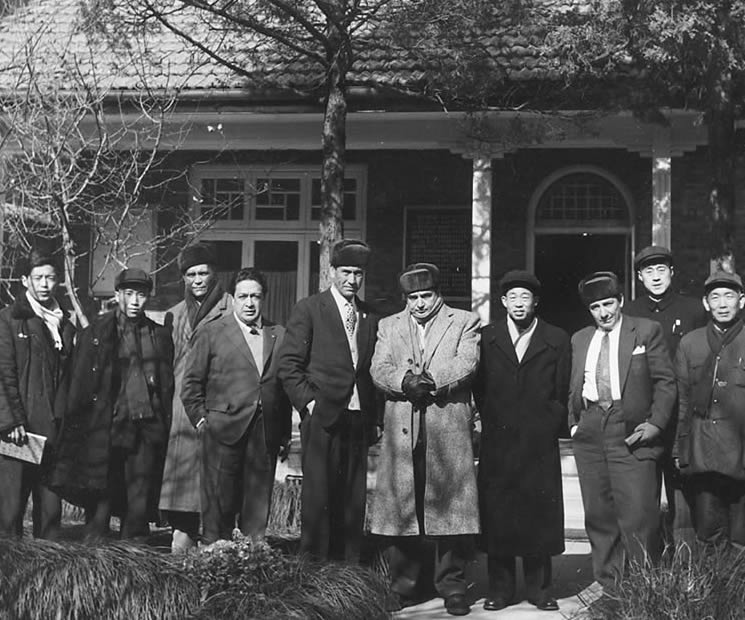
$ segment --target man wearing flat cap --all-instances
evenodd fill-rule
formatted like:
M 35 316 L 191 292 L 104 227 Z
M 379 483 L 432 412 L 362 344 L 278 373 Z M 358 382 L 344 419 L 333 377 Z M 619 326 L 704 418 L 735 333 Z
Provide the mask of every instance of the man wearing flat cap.
M 680 294 L 673 289 L 674 265 L 673 255 L 667 247 L 652 245 L 641 250 L 634 259 L 634 266 L 639 282 L 643 288 L 636 299 L 625 304 L 623 310 L 625 315 L 641 317 L 657 321 L 661 325 L 671 359 L 674 359 L 682 337 L 693 330 L 706 325 L 707 315 L 699 299 Z M 665 435 L 666 450 L 662 462 L 668 508 L 666 518 L 676 538 L 686 539 L 692 527 L 689 505 L 690 500 L 688 491 L 683 487 L 683 482 L 672 461 L 671 453 L 677 416 L 675 412 Z
M 661 481 L 659 462 L 663 452 L 662 433 L 669 423 L 676 398 L 675 378 L 660 324 L 651 320 L 622 315 L 623 291 L 616 275 L 611 272 L 594 272 L 579 282 L 579 294 L 596 324 L 581 330 L 572 336 L 572 366 L 569 401 L 569 422 L 584 507 L 586 530 L 591 543 L 594 576 L 607 594 L 612 593 L 629 560 L 644 562 L 647 553 L 655 561 L 659 552 L 659 500 Z
M 435 588 L 445 600 L 446 611 L 453 615 L 465 615 L 471 610 L 465 598 L 466 586 L 464 571 L 467 555 L 466 537 L 480 532 L 476 480 L 473 460 L 471 390 L 478 364 L 480 323 L 477 314 L 448 307 L 441 296 L 438 267 L 427 263 L 417 263 L 407 267 L 399 277 L 406 304 L 405 310 L 381 321 L 371 371 L 374 383 L 385 395 L 384 429 L 377 468 L 377 480 L 369 511 L 371 533 L 389 537 L 389 569 L 393 596 L 388 610 L 395 611 L 417 600 L 416 582 L 422 565 L 421 544 L 424 536 L 435 540 Z
M 344 239 L 332 247 L 330 273 L 332 285 L 329 289 L 299 301 L 291 313 L 280 353 L 279 376 L 293 406 L 300 412 L 303 480 L 301 495 L 301 551 L 321 560 L 335 559 L 354 563 L 359 561 L 364 525 L 368 442 L 374 441 L 377 420 L 375 388 L 370 377 L 370 363 L 375 345 L 377 318 L 357 294 L 362 285 L 370 256 L 370 248 L 362 241 Z
M 745 304 L 740 275 L 719 271 L 706 278 L 703 305 L 710 317 L 708 324 L 684 336 L 678 349 L 675 364 L 679 394 L 679 417 L 673 456 L 692 496 L 692 516 L 697 539 L 707 543 L 732 543 L 741 548 L 745 545 L 745 332 L 740 314 Z
M 172 529 L 172 551 L 179 553 L 195 546 L 199 531 L 200 515 L 200 471 L 199 442 L 196 431 L 187 416 L 181 397 L 181 391 L 186 362 L 197 332 L 204 327 L 232 313 L 232 297 L 224 289 L 217 276 L 216 269 L 217 258 L 213 247 L 206 243 L 198 242 L 183 248 L 178 258 L 178 263 L 184 283 L 184 299 L 169 310 L 171 317 L 174 348 L 174 376 L 175 386 L 172 419 L 160 498 L 159 508 L 164 512 Z
M 155 513 L 171 416 L 171 404 L 173 393 L 173 347 L 169 329 L 145 317 L 144 308 L 153 286 L 151 278 L 141 269 L 129 268 L 121 271 L 115 279 L 116 308 L 98 316 L 81 333 L 75 346 L 64 407 L 63 423 L 52 482 L 64 499 L 85 508 L 90 518 L 87 527 L 88 537 L 95 538 L 107 534 L 111 514 L 118 514 L 121 518 L 120 538 L 144 537 L 149 533 L 149 517 Z
M 483 607 L 488 610 L 499 610 L 514 602 L 516 591 L 516 556 L 521 556 L 528 600 L 541 610 L 558 610 L 558 604 L 551 594 L 551 556 L 564 552 L 564 523 L 561 468 L 558 438 L 566 423 L 569 377 L 571 361 L 569 335 L 535 316 L 540 294 L 540 281 L 531 273 L 519 269 L 507 272 L 499 283 L 502 303 L 507 313 L 506 318 L 485 327 L 482 332 L 480 365 L 474 392 L 482 423 L 481 450 L 479 462 L 479 494 L 483 546 L 488 555 L 489 592 Z

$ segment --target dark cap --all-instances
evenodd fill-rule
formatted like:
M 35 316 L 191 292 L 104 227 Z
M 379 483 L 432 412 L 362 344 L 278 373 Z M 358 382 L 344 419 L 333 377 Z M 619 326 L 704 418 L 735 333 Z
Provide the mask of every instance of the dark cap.
M 399 277 L 399 284 L 404 294 L 408 294 L 423 290 L 438 289 L 440 277 L 440 272 L 438 267 L 430 263 L 415 263 L 406 267 Z
M 332 249 L 330 263 L 332 267 L 347 266 L 366 268 L 368 263 L 371 251 L 368 245 L 360 240 L 346 239 L 342 239 L 335 244 Z
M 605 271 L 591 273 L 581 280 L 578 286 L 579 295 L 583 303 L 587 306 L 597 301 L 613 297 L 619 298 L 623 295 L 623 291 L 617 276 L 613 272 Z
M 125 286 L 128 286 L 134 288 L 146 288 L 149 292 L 152 288 L 153 284 L 152 280 L 146 272 L 138 268 L 126 268 L 117 275 L 115 282 L 115 291 Z
M 673 266 L 673 257 L 671 251 L 667 248 L 662 246 L 652 245 L 646 247 L 636 254 L 634 261 L 635 270 L 640 270 L 649 265 L 660 264 L 666 264 L 669 266 Z
M 738 274 L 718 270 L 710 275 L 706 280 L 704 286 L 706 295 L 713 289 L 722 287 L 731 289 L 739 292 L 743 292 L 743 284 L 741 278 Z
M 511 270 L 505 274 L 499 282 L 501 294 L 504 295 L 512 288 L 521 287 L 528 289 L 535 295 L 540 295 L 541 284 L 536 276 L 529 272 L 524 270 Z
M 195 265 L 199 265 L 206 264 L 212 266 L 216 264 L 217 260 L 216 255 L 212 246 L 206 243 L 198 242 L 183 248 L 180 253 L 178 259 L 179 268 L 182 274 Z

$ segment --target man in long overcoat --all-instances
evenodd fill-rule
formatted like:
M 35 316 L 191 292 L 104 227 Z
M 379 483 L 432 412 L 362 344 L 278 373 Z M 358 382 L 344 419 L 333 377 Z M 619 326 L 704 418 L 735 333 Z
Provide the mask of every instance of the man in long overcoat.
M 152 321 L 144 313 L 145 304 L 152 289 L 152 280 L 142 269 L 133 268 L 120 271 L 115 280 L 117 305 L 115 309 L 98 316 L 81 332 L 74 350 L 67 396 L 62 401 L 64 416 L 50 484 L 64 498 L 87 509 L 89 517 L 87 536 L 95 538 L 107 534 L 111 514 L 121 515 L 120 538 L 142 537 L 149 533 L 149 521 L 156 508 L 170 423 L 173 391 L 173 347 L 169 329 Z
M 388 606 L 393 611 L 417 599 L 416 584 L 422 564 L 421 545 L 423 535 L 435 539 L 435 588 L 445 600 L 446 611 L 453 615 L 465 615 L 471 610 L 465 599 L 466 585 L 464 571 L 467 551 L 464 538 L 479 532 L 478 501 L 472 442 L 471 386 L 477 370 L 480 322 L 477 314 L 445 306 L 439 287 L 439 270 L 433 264 L 417 263 L 406 268 L 399 281 L 408 306 L 401 312 L 381 321 L 371 372 L 375 385 L 386 394 L 382 442 L 378 461 L 376 487 L 369 510 L 371 533 L 390 537 L 389 559 L 391 588 L 395 596 Z
M 557 610 L 559 605 L 549 592 L 551 581 L 551 556 L 564 552 L 564 521 L 560 456 L 558 438 L 566 423 L 571 354 L 569 337 L 564 331 L 541 320 L 535 314 L 540 292 L 540 283 L 534 274 L 516 269 L 507 273 L 500 282 L 501 300 L 507 311 L 507 318 L 485 327 L 482 331 L 480 368 L 474 394 L 481 418 L 482 430 L 478 480 L 483 543 L 488 555 L 489 593 L 483 607 L 488 610 L 502 609 L 512 602 L 516 593 L 515 555 L 522 557 L 528 600 L 542 610 Z
M 369 371 L 377 327 L 377 317 L 357 295 L 363 281 L 370 254 L 369 246 L 358 240 L 341 240 L 331 249 L 331 288 L 299 301 L 291 313 L 280 355 L 279 377 L 294 407 L 300 412 L 303 478 L 301 496 L 301 551 L 321 560 L 339 559 L 354 563 L 359 561 L 364 527 L 368 442 L 374 439 L 378 417 L 376 408 L 377 398 Z
M 239 529 L 247 536 L 262 538 L 266 531 L 278 451 L 289 442 L 291 427 L 291 406 L 277 376 L 278 360 L 277 352 L 284 336 L 284 328 L 263 318 L 262 310 L 267 284 L 264 275 L 253 267 L 240 270 L 235 276 L 232 313 L 200 329 L 188 359 L 183 379 L 182 398 L 186 412 L 200 437 L 202 450 L 201 500 L 204 544 L 210 544 L 219 539 L 230 539 L 238 515 Z
M 164 511 L 173 531 L 172 550 L 176 552 L 186 550 L 194 546 L 198 537 L 200 518 L 200 474 L 199 441 L 195 430 L 187 416 L 180 395 L 187 356 L 192 347 L 193 336 L 199 329 L 231 313 L 232 299 L 219 282 L 215 269 L 217 261 L 213 247 L 205 243 L 196 243 L 184 248 L 179 255 L 179 265 L 185 285 L 184 299 L 169 310 L 171 317 L 174 348 L 174 379 L 175 385 L 172 420 L 164 469 L 159 508 Z
M 75 329 L 54 296 L 57 283 L 57 267 L 52 258 L 35 252 L 24 260 L 20 269 L 23 290 L 13 304 L 0 311 L 0 441 L 24 445 L 28 440 L 26 434 L 30 432 L 47 437 L 42 462 L 38 465 L 0 455 L 0 536 L 21 536 L 23 516 L 29 495 L 33 502 L 33 532 L 35 537 L 55 538 L 60 523 L 61 507 L 60 498 L 48 488 L 46 478 L 58 430 L 59 421 L 54 406 L 72 351 Z
M 745 544 L 745 332 L 740 314 L 745 304 L 742 281 L 739 275 L 719 271 L 706 278 L 703 304 L 711 316 L 709 324 L 686 335 L 680 343 L 675 364 L 679 395 L 679 421 L 673 455 L 677 466 L 686 480 L 692 497 L 692 515 L 697 539 L 707 543 L 728 542 L 742 548 Z

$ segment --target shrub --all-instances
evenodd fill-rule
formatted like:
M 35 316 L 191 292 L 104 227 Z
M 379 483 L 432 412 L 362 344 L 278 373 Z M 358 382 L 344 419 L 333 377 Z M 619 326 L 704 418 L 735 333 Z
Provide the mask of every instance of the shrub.
M 697 544 L 691 547 L 683 543 L 675 547 L 667 547 L 658 566 L 652 566 L 650 562 L 630 565 L 624 580 L 619 584 L 617 596 L 608 604 L 584 613 L 584 617 L 625 620 L 740 620 L 745 617 L 745 552 L 725 544 L 717 546 Z
M 204 603 L 195 617 L 201 620 L 226 620 L 243 618 L 282 619 L 371 620 L 389 617 L 384 607 L 388 587 L 381 577 L 364 568 L 335 563 L 314 563 L 301 556 L 284 554 L 262 541 L 254 541 L 236 532 L 232 541 L 221 541 L 186 559 L 188 570 L 201 580 Z
M 114 543 L 96 546 L 74 543 L 58 543 L 46 541 L 0 539 L 0 617 L 11 619 L 32 618 L 82 619 L 97 618 L 132 620 L 184 619 L 197 609 L 200 599 L 198 585 L 183 568 L 183 560 L 143 547 L 125 543 Z

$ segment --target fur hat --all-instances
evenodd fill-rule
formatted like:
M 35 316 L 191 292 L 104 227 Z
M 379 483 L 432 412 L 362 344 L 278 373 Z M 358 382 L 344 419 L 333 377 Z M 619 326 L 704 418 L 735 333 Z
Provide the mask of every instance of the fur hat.
M 440 278 L 440 271 L 436 265 L 429 263 L 415 263 L 406 267 L 399 277 L 399 284 L 404 294 L 408 294 L 419 291 L 434 289 L 438 289 Z
M 335 244 L 332 249 L 330 263 L 332 267 L 349 266 L 366 268 L 368 263 L 371 251 L 368 245 L 361 240 L 347 239 L 342 239 Z
M 624 293 L 617 276 L 613 272 L 605 271 L 591 273 L 581 280 L 578 286 L 579 295 L 583 303 L 587 306 L 599 300 L 615 297 L 620 298 Z
M 499 282 L 500 291 L 503 296 L 512 288 L 521 287 L 528 289 L 535 295 L 540 295 L 541 283 L 534 274 L 524 270 L 511 270 L 505 274 Z
M 205 264 L 214 266 L 217 261 L 213 247 L 206 243 L 202 242 L 198 242 L 182 248 L 178 258 L 178 265 L 182 274 L 195 265 Z

